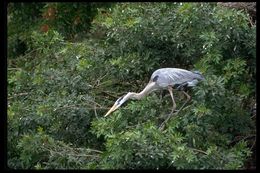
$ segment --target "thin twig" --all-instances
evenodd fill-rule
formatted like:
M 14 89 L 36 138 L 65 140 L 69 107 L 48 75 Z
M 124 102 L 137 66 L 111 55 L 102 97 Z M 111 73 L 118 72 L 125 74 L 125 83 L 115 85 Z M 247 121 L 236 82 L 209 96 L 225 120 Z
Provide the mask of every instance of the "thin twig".
M 88 155 L 80 154 L 82 155 L 78 154 L 73 154 L 67 153 L 67 155 L 74 156 L 79 157 L 77 156 L 82 157 L 95 157 L 99 158 L 101 156 L 97 155 Z M 64 154 L 54 150 L 52 150 L 46 147 L 41 147 L 47 150 L 52 153 L 53 152 L 60 155 L 64 156 Z
M 87 149 L 83 148 L 72 148 L 75 150 L 87 150 L 96 152 L 100 153 L 104 153 L 102 151 L 94 149 L 86 148 Z M 71 149 L 71 147 L 65 146 L 62 147 Z
M 254 26 L 254 22 L 251 20 L 253 20 L 251 16 L 249 16 L 249 21 L 252 28 Z
M 204 151 L 199 149 L 188 147 L 191 149 L 200 153 L 202 153 L 206 155 L 207 155 L 207 152 Z M 168 168 L 173 164 L 173 160 L 168 167 L 166 168 Z
M 236 136 L 235 139 L 234 139 L 229 143 L 231 144 L 238 141 L 244 140 L 249 138 L 257 136 L 255 134 L 251 134 L 249 135 L 244 137 L 242 136 Z M 242 137 L 243 137 L 243 138 L 242 139 Z
M 18 93 L 20 94 L 16 94 L 11 97 L 8 98 L 8 100 L 18 96 L 28 95 L 30 93 Z
M 98 118 L 96 110 L 96 105 L 94 105 L 94 112 L 97 119 L 98 119 Z
M 108 73 L 106 73 L 106 74 L 98 78 L 95 83 L 97 87 L 100 86 L 100 81 L 106 76 L 107 76 Z
M 87 150 L 94 151 L 94 152 L 103 153 L 103 152 L 95 149 L 91 149 L 87 148 Z
M 84 99 L 95 104 L 99 106 L 100 107 L 102 107 L 100 104 L 92 100 Z
M 117 98 L 119 97 L 113 95 L 108 92 L 104 91 L 101 92 L 104 93 L 112 97 Z
M 80 105 L 79 106 L 75 105 L 68 105 L 70 106 L 66 106 L 55 108 L 54 111 L 56 111 L 62 109 L 70 108 L 81 109 L 83 108 L 81 107 L 79 107 Z M 85 109 L 92 110 L 103 109 L 107 109 L 107 110 L 111 108 L 105 107 L 95 107 L 93 108 L 84 108 Z
M 255 114 L 250 117 L 252 119 L 256 117 L 256 114 Z
M 252 134 L 247 136 L 243 138 L 241 139 L 244 140 L 248 138 L 255 137 L 257 135 L 254 134 Z
M 22 70 L 22 68 L 17 68 L 19 67 L 15 68 L 10 67 L 6 69 L 9 70 Z
M 250 147 L 250 150 L 252 150 L 255 145 L 256 141 L 256 139 L 255 137 L 253 145 Z
M 207 155 L 207 152 L 204 151 L 199 149 L 188 147 L 194 151 L 196 151 L 204 154 Z
M 120 96 L 125 94 L 125 92 L 120 93 L 116 93 L 105 91 L 101 91 L 101 92 L 106 94 L 112 97 L 116 98 L 120 97 Z M 116 96 L 114 95 L 111 94 L 116 94 Z

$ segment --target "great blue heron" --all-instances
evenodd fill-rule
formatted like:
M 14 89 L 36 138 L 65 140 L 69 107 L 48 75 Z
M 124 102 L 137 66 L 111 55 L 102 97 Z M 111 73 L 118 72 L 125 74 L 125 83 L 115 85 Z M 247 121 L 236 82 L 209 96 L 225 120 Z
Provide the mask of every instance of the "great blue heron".
M 130 92 L 129 92 L 125 95 L 117 99 L 113 106 L 111 108 L 105 115 L 105 117 L 117 109 L 124 103 L 129 99 L 133 99 L 138 100 L 142 98 L 147 95 L 153 91 L 158 90 L 163 90 L 167 89 L 170 93 L 173 104 L 173 107 L 171 112 L 167 119 L 163 122 L 166 123 L 171 116 L 171 114 L 175 111 L 176 107 L 176 104 L 173 95 L 173 88 L 178 90 L 176 91 L 180 91 L 188 98 L 185 102 L 181 107 L 178 112 L 179 112 L 190 99 L 191 98 L 183 89 L 187 87 L 192 87 L 196 85 L 200 80 L 204 80 L 204 78 L 200 72 L 196 71 L 189 71 L 184 69 L 176 68 L 162 68 L 157 70 L 152 74 L 152 75 L 149 82 L 146 86 L 140 93 Z

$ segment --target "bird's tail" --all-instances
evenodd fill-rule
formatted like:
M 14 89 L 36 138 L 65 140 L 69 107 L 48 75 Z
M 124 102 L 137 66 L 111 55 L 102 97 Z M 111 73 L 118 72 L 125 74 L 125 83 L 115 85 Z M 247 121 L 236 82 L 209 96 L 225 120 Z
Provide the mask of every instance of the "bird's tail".
M 204 77 L 200 71 L 191 71 L 196 74 L 197 74 L 199 79 L 201 80 L 205 80 L 205 78 Z

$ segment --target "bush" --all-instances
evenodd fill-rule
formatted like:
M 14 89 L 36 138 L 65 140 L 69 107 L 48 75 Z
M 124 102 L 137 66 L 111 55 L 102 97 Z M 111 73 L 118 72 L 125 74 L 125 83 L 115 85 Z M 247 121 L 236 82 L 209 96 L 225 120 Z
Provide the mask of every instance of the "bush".
M 27 46 L 25 54 L 8 54 L 8 166 L 17 169 L 151 169 L 244 169 L 246 160 L 251 156 L 254 143 L 251 137 L 255 137 L 255 123 L 250 113 L 255 97 L 255 60 L 255 27 L 248 26 L 248 13 L 225 8 L 213 3 L 136 3 L 88 4 L 82 6 L 78 4 L 43 3 L 33 12 L 44 14 L 42 20 L 51 26 L 43 32 L 33 25 L 28 33 L 23 35 Z M 107 118 L 102 117 L 117 98 L 130 90 L 138 92 L 144 88 L 154 70 L 163 67 L 175 67 L 201 71 L 206 79 L 188 92 L 192 96 L 192 100 L 178 115 L 171 118 L 162 132 L 158 127 L 169 113 L 172 105 L 171 98 L 167 95 L 161 99 L 157 91 L 139 101 L 130 101 Z M 67 40 L 73 35 L 80 34 L 86 27 L 89 31 L 86 37 L 73 42 Z M 8 25 L 13 26 L 8 37 L 9 41 L 22 31 L 15 30 L 14 17 Z M 174 92 L 178 109 L 184 102 L 184 98 L 178 93 Z M 20 9 L 14 9 L 9 14 L 11 18 Z M 69 22 L 72 26 L 67 28 L 61 27 Z M 91 15 L 86 15 L 86 9 Z M 69 17 L 66 11 L 70 12 Z
M 107 8 L 111 6 L 111 3 L 8 3 L 8 50 L 9 58 L 13 58 L 20 55 L 24 55 L 28 48 L 28 44 L 30 36 L 33 32 L 42 32 L 46 33 L 50 30 L 54 30 L 58 31 L 61 35 L 67 39 L 74 40 L 82 40 L 82 38 L 86 38 L 86 36 L 90 29 L 92 20 L 96 16 L 98 8 Z

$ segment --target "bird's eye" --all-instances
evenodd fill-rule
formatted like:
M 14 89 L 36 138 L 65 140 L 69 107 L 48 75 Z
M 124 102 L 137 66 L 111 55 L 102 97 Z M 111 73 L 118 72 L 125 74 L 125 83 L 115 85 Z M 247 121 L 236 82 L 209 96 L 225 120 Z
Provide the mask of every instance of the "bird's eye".
M 116 101 L 116 105 L 117 103 L 119 106 L 121 99 L 122 101 L 123 97 L 121 97 Z
M 123 98 L 124 97 L 120 97 L 117 101 L 118 102 L 120 102 Z

